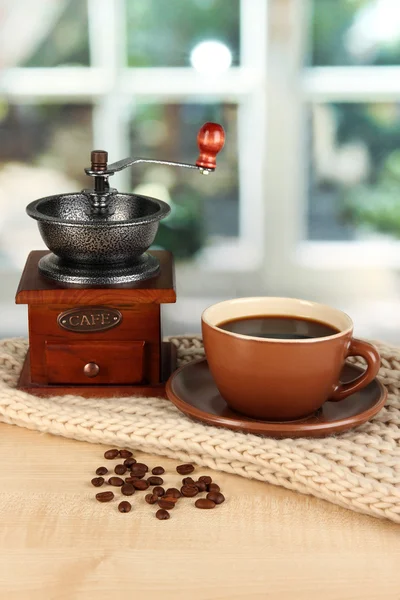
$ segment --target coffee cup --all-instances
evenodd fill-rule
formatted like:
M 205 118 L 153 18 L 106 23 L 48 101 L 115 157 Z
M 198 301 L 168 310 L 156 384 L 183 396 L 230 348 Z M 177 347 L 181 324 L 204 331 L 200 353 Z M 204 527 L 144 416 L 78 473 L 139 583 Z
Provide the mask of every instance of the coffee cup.
M 375 347 L 366 342 L 353 338 L 353 322 L 349 316 L 336 308 L 310 301 L 290 298 L 264 297 L 250 297 L 224 301 L 211 306 L 202 313 L 202 329 L 205 352 L 210 370 L 220 393 L 230 408 L 251 418 L 278 421 L 294 420 L 306 417 L 313 413 L 327 401 L 340 401 L 368 385 L 376 376 L 380 367 L 380 356 Z M 365 371 L 352 381 L 347 383 L 340 382 L 340 374 L 348 356 L 359 356 L 364 358 L 367 364 Z

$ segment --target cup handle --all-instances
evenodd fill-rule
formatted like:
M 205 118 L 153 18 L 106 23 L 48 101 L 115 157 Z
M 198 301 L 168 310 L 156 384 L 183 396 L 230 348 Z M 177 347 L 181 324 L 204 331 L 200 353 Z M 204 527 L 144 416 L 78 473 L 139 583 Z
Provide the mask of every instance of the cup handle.
M 329 400 L 332 401 L 339 401 L 367 386 L 378 374 L 381 364 L 381 360 L 378 351 L 374 346 L 367 342 L 353 338 L 352 337 L 348 351 L 347 356 L 360 356 L 365 359 L 367 363 L 367 367 L 365 371 L 355 379 L 347 383 L 339 383 Z

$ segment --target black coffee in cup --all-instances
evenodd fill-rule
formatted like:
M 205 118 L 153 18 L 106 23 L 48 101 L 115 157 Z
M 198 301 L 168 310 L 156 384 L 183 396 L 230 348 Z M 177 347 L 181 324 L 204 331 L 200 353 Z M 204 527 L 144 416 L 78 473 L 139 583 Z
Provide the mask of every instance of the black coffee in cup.
M 235 318 L 218 324 L 219 328 L 230 332 L 247 336 L 275 339 L 301 339 L 320 338 L 330 336 L 337 334 L 339 330 L 326 323 L 320 321 L 298 317 L 273 315 L 275 316 L 264 315 Z

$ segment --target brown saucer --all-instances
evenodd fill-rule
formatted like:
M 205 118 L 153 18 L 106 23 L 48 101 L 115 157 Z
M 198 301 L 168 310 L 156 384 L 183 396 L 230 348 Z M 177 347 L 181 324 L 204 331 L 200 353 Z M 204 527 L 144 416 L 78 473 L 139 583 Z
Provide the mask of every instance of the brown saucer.
M 309 417 L 298 421 L 273 422 L 254 420 L 231 410 L 219 393 L 209 370 L 206 358 L 188 364 L 175 371 L 167 382 L 166 391 L 168 398 L 186 415 L 209 425 L 220 426 L 249 433 L 275 437 L 320 437 L 345 431 L 364 423 L 376 415 L 384 405 L 387 395 L 387 389 L 376 379 L 362 390 L 339 402 L 327 402 L 315 413 Z M 363 369 L 346 363 L 340 379 L 344 382 L 350 381 L 359 375 Z

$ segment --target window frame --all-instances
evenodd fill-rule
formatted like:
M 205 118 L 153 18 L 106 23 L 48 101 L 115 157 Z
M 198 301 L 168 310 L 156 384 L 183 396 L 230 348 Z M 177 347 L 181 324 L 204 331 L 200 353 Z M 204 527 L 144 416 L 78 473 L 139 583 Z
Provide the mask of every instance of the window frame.
M 92 102 L 93 108 L 94 146 L 106 146 L 112 161 L 129 155 L 128 131 L 129 107 L 134 102 L 232 102 L 238 104 L 238 132 L 240 192 L 239 205 L 239 237 L 209 246 L 196 261 L 179 267 L 178 281 L 184 294 L 194 296 L 241 295 L 261 294 L 292 295 L 293 288 L 300 296 L 344 300 L 379 294 L 379 282 L 399 267 L 400 243 L 324 242 L 306 240 L 307 193 L 305 143 L 306 107 L 312 102 L 398 100 L 400 93 L 400 67 L 304 67 L 304 57 L 307 53 L 311 0 L 241 0 L 241 64 L 212 80 L 190 68 L 127 68 L 123 41 L 125 0 L 88 0 L 90 67 L 14 68 L 3 72 L 0 79 L 0 93 L 12 102 Z M 113 184 L 120 189 L 129 189 L 129 174 L 125 171 L 115 176 Z M 157 83 L 162 77 L 166 87 L 160 93 Z M 16 272 L 8 274 L 15 286 L 18 278 Z
M 237 238 L 224 238 L 211 244 L 193 263 L 192 267 L 207 283 L 210 273 L 225 271 L 235 273 L 242 269 L 254 271 L 262 264 L 263 220 L 257 217 L 263 210 L 262 158 L 264 154 L 264 136 L 254 136 L 254 122 L 262 124 L 264 112 L 266 57 L 266 32 L 268 0 L 240 1 L 240 26 L 241 64 L 216 77 L 199 74 L 190 67 L 182 68 L 165 67 L 139 68 L 128 67 L 126 58 L 125 0 L 87 0 L 90 66 L 43 68 L 10 68 L 3 72 L 0 79 L 0 94 L 14 103 L 39 102 L 43 103 L 88 102 L 93 105 L 93 147 L 106 147 L 112 161 L 128 156 L 131 152 L 129 145 L 129 121 L 132 117 L 132 103 L 166 102 L 171 103 L 228 102 L 238 105 L 238 146 L 247 150 L 239 153 L 239 234 Z M 113 176 L 113 185 L 119 189 L 129 189 L 129 174 L 127 170 Z M 163 80 L 163 89 L 159 89 L 159 80 Z M 246 179 L 241 175 L 246 171 Z

